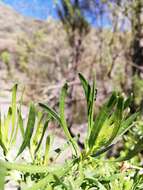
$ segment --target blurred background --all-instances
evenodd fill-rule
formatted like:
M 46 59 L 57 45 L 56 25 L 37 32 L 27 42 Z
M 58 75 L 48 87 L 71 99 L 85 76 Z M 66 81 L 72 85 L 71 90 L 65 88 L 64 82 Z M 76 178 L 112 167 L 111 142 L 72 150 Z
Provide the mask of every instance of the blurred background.
M 113 90 L 119 91 L 126 97 L 133 94 L 133 101 L 131 111 L 135 112 L 138 107 L 142 107 L 143 103 L 143 0 L 27 0 L 4 0 L 0 2 L 0 104 L 3 105 L 9 103 L 9 92 L 15 83 L 19 83 L 19 93 L 25 88 L 23 104 L 27 105 L 30 101 L 47 103 L 57 109 L 58 103 L 59 92 L 65 81 L 69 83 L 69 95 L 67 101 L 67 117 L 69 121 L 69 127 L 73 126 L 80 126 L 81 131 L 86 124 L 86 116 L 85 101 L 78 77 L 78 73 L 82 72 L 88 80 L 92 82 L 93 78 L 96 78 L 97 93 L 96 106 L 96 113 L 101 105 Z

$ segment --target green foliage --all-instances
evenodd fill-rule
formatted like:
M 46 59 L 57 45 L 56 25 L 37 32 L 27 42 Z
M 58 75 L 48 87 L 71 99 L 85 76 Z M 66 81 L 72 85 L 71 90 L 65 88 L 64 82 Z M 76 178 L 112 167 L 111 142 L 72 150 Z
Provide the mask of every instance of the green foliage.
M 141 118 L 139 119 L 141 120 L 137 119 L 139 120 L 135 123 L 135 127 L 132 128 L 124 137 L 124 149 L 125 150 L 121 151 L 122 158 L 119 159 L 121 160 L 128 160 L 133 157 L 132 162 L 138 163 L 140 159 L 139 158 L 137 155 L 143 150 L 142 140 L 143 138 L 143 122 Z
M 35 110 L 34 104 L 33 106 L 31 103 L 29 114 L 27 125 L 26 132 L 25 130 L 24 138 L 22 144 L 20 148 L 17 156 L 19 156 L 24 150 L 27 146 L 30 147 L 30 141 L 33 133 L 35 122 L 36 115 Z
M 39 111 L 37 111 L 36 106 L 31 103 L 29 107 L 29 112 L 27 121 L 24 120 L 22 114 L 22 109 L 21 100 L 18 106 L 16 102 L 17 98 L 17 84 L 13 87 L 12 94 L 12 102 L 8 109 L 7 114 L 5 114 L 1 113 L 0 118 L 0 145 L 3 151 L 3 159 L 8 160 L 13 160 L 22 154 L 25 149 L 28 148 L 30 152 L 31 160 L 32 162 L 39 163 L 38 159 L 39 159 L 40 155 L 42 157 L 43 152 L 41 151 L 43 147 L 42 148 L 43 138 L 44 138 L 47 127 L 48 127 L 49 119 L 45 121 L 43 120 L 44 118 L 43 114 Z M 18 150 L 16 150 L 18 155 L 13 155 L 13 159 L 10 154 L 13 154 L 13 148 L 17 146 L 17 142 L 20 146 Z M 19 139 L 20 139 L 19 135 L 21 135 L 21 141 L 18 143 Z M 41 165 L 44 160 L 44 158 L 40 161 Z M 43 146 L 47 146 L 46 144 Z
M 87 101 L 88 115 L 88 128 L 89 134 L 87 138 L 85 146 L 89 152 L 91 154 L 95 156 L 95 155 L 99 155 L 107 150 L 116 142 L 120 139 L 122 133 L 123 136 L 124 134 L 130 127 L 132 123 L 135 119 L 137 117 L 138 113 L 135 114 L 131 116 L 128 116 L 127 110 L 126 110 L 130 101 L 128 100 L 130 99 L 124 100 L 121 95 L 114 92 L 113 93 L 109 99 L 101 108 L 94 121 L 94 108 L 95 92 L 95 82 L 93 82 L 92 88 L 90 85 L 86 80 L 80 73 L 79 75 L 80 79 L 84 89 Z
M 84 149 L 80 150 L 77 143 L 76 138 L 72 138 L 68 128 L 65 111 L 65 99 L 67 95 L 68 85 L 66 84 L 62 87 L 59 103 L 59 113 L 51 108 L 47 105 L 40 103 L 40 105 L 44 110 L 44 112 L 38 111 L 35 105 L 30 104 L 28 117 L 25 128 L 25 122 L 22 117 L 21 108 L 21 104 L 17 106 L 16 101 L 17 85 L 14 86 L 12 94 L 12 103 L 8 110 L 8 114 L 1 118 L 0 127 L 0 145 L 3 151 L 3 156 L 0 160 L 0 169 L 1 173 L 0 180 L 0 189 L 4 189 L 5 176 L 8 176 L 7 172 L 15 170 L 20 173 L 21 179 L 18 185 L 24 190 L 65 189 L 69 190 L 74 189 L 88 190 L 89 189 L 118 190 L 122 189 L 126 190 L 135 189 L 141 190 L 143 186 L 143 178 L 141 173 L 142 169 L 140 166 L 134 165 L 129 161 L 126 163 L 120 163 L 121 161 L 128 160 L 137 155 L 141 151 L 143 150 L 142 141 L 142 133 L 138 134 L 134 147 L 131 151 L 125 150 L 123 155 L 121 157 L 107 158 L 106 154 L 124 135 L 134 124 L 135 119 L 138 117 L 139 113 L 132 114 L 131 116 L 128 109 L 132 98 L 125 100 L 120 93 L 113 92 L 110 98 L 106 101 L 97 115 L 95 116 L 94 110 L 97 91 L 95 83 L 95 80 L 91 86 L 81 73 L 79 77 L 84 90 L 87 103 L 87 121 L 88 125 L 86 138 L 84 140 Z M 63 130 L 68 143 L 55 150 L 56 155 L 62 154 L 65 149 L 70 145 L 73 151 L 70 159 L 61 164 L 51 163 L 50 162 L 51 136 L 46 134 L 46 130 L 50 120 L 56 120 Z M 26 163 L 16 163 L 14 154 L 13 160 L 8 154 L 12 147 L 18 139 L 17 140 L 18 129 L 21 133 L 22 141 L 20 146 L 18 149 L 16 159 L 23 157 L 23 153 L 28 147 L 31 159 L 26 161 Z

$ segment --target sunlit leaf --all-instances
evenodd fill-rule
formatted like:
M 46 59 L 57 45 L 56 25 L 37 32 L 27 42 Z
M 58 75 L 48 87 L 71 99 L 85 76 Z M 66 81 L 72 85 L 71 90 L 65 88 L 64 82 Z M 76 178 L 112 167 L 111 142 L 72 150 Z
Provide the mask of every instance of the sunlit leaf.
M 22 116 L 20 110 L 18 110 L 18 123 L 21 133 L 21 134 L 24 139 L 24 133 L 25 133 L 24 129 L 24 125 Z
M 43 139 L 47 128 L 50 120 L 50 117 L 45 123 L 43 129 L 41 137 L 35 150 L 34 155 L 35 153 L 35 156 L 38 151 L 42 143 L 42 141 Z
M 12 114 L 12 109 L 13 108 L 9 107 L 7 115 L 4 120 L 4 124 L 3 135 L 3 140 L 7 143 L 9 140 L 8 136 L 9 132 L 9 128 Z
M 91 90 L 91 88 L 88 82 L 80 72 L 79 74 L 79 78 L 81 82 L 82 86 L 84 90 L 85 96 L 88 104 L 88 102 Z
M 59 110 L 60 114 L 59 112 L 61 123 L 61 127 L 63 128 L 65 135 L 67 139 L 68 140 L 70 141 L 77 155 L 77 151 L 78 147 L 75 141 L 72 137 L 68 129 L 67 123 L 65 117 L 65 97 L 67 96 L 67 92 L 68 86 L 69 85 L 65 84 L 62 89 L 60 97 L 59 108 Z
M 17 157 L 22 153 L 27 146 L 30 146 L 30 141 L 33 133 L 35 122 L 36 116 L 35 107 L 32 103 L 30 106 L 28 119 L 27 126 L 24 136 L 24 139 L 20 147 L 19 151 L 17 155 Z
M 16 103 L 17 87 L 18 85 L 17 84 L 13 87 L 12 92 L 12 124 L 11 135 L 10 142 L 12 140 L 14 133 L 16 121 L 16 114 L 17 110 Z
M 47 105 L 40 103 L 39 102 L 39 106 L 40 106 L 46 110 L 50 116 L 56 120 L 60 125 L 61 123 L 61 121 L 59 115 L 51 108 Z
M 44 157 L 44 165 L 48 165 L 49 159 L 49 153 L 51 142 L 51 136 L 48 136 L 46 139 L 46 145 Z

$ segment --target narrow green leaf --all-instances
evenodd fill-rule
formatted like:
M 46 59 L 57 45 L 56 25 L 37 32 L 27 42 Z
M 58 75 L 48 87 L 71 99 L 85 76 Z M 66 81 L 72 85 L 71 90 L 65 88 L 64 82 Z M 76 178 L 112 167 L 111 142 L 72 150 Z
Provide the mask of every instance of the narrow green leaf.
M 17 138 L 19 126 L 19 122 L 18 124 L 19 121 L 18 121 L 16 125 L 16 126 L 13 137 L 11 144 L 11 145 L 15 145 Z M 19 120 L 19 118 L 17 119 Z
M 67 94 L 67 89 L 68 87 L 66 83 L 62 89 L 60 97 L 60 104 L 59 106 L 60 112 L 59 116 L 53 109 L 46 105 L 41 103 L 39 105 L 47 111 L 49 115 L 57 121 L 63 129 L 65 134 L 67 138 L 71 143 L 73 146 L 75 151 L 76 151 L 76 147 L 75 149 L 76 144 L 72 138 L 67 126 L 67 125 L 64 113 L 65 105 L 65 97 Z
M 18 85 L 16 83 L 12 90 L 12 126 L 11 135 L 10 142 L 12 140 L 15 128 L 16 118 L 16 114 L 17 110 L 16 106 L 16 102 L 17 88 Z
M 21 134 L 24 139 L 24 132 L 25 134 L 24 130 L 24 126 L 23 119 L 21 113 L 20 109 L 19 111 L 18 109 L 18 123 L 21 133 Z
M 4 120 L 4 124 L 3 135 L 3 140 L 8 143 L 9 139 L 8 137 L 10 122 L 12 114 L 12 109 L 13 108 L 9 107 L 7 115 Z
M 90 87 L 89 95 L 87 95 L 88 97 L 87 102 L 88 100 L 87 105 L 87 107 L 88 111 L 87 109 L 88 119 L 88 123 L 87 136 L 85 140 L 85 147 L 88 147 L 88 140 L 91 133 L 92 127 L 93 129 L 94 121 L 94 105 L 95 99 L 96 93 L 95 95 L 96 90 L 95 85 L 95 79 L 93 82 L 92 88 Z
M 111 145 L 104 147 L 94 153 L 94 151 L 91 156 L 95 158 L 96 157 L 97 157 L 102 154 L 106 152 L 111 149 L 114 145 L 112 143 Z
M 88 82 L 80 72 L 79 74 L 79 78 L 81 82 L 82 86 L 84 90 L 85 96 L 88 104 L 88 102 L 91 90 L 91 88 Z
M 24 129 L 24 124 L 22 116 L 22 110 L 21 109 L 23 101 L 23 97 L 25 88 L 24 89 L 23 87 L 21 96 L 20 100 L 19 107 L 17 111 L 18 115 L 18 128 L 20 128 L 20 131 L 23 138 L 24 138 L 24 132 L 25 134 Z
M 37 115 L 37 121 L 35 127 L 35 134 L 33 134 L 31 141 L 31 152 L 34 153 L 41 137 L 42 136 L 43 128 L 44 128 L 43 123 L 44 114 L 43 114 L 40 112 L 38 112 Z
M 56 120 L 60 125 L 61 123 L 61 121 L 59 115 L 51 108 L 47 105 L 40 103 L 39 102 L 39 106 L 40 106 L 46 110 L 50 116 Z
M 118 133 L 119 136 L 122 136 L 125 132 L 129 130 L 129 129 L 132 125 L 132 124 L 135 120 L 137 117 L 138 115 L 139 117 L 140 112 L 136 112 L 138 113 L 135 113 L 130 116 L 125 120 L 122 122 L 120 129 Z
M 23 87 L 20 100 L 19 105 L 19 111 L 21 114 L 21 109 L 23 101 L 24 91 L 25 91 L 25 87 Z
M 3 141 L 2 128 L 1 115 L 1 111 L 0 114 L 0 145 L 2 148 L 5 156 L 6 152 L 7 154 L 7 149 Z
M 44 157 L 44 164 L 45 166 L 48 165 L 49 159 L 49 153 L 51 142 L 51 136 L 48 136 L 46 140 L 46 145 Z
M 61 125 L 63 129 L 68 140 L 70 141 L 72 138 L 68 129 L 67 123 L 65 117 L 65 112 L 64 114 L 65 110 L 65 98 L 67 94 L 67 90 L 68 86 L 69 85 L 65 84 L 62 89 L 60 97 L 60 101 L 59 108 L 60 110 L 59 111 L 60 113 Z
M 88 124 L 91 131 L 92 128 L 94 123 L 93 119 L 94 115 L 94 108 L 95 94 L 95 89 L 96 91 L 95 85 L 95 81 L 93 81 L 92 89 L 91 94 L 90 102 L 88 110 Z
M 8 150 L 7 149 L 2 140 L 0 138 L 0 146 L 2 147 L 4 154 L 5 155 L 6 155 Z
M 78 147 L 76 143 L 72 137 L 68 129 L 67 123 L 65 117 L 65 98 L 67 94 L 68 85 L 66 84 L 65 84 L 62 89 L 60 97 L 59 108 L 59 113 L 60 111 L 59 115 L 60 113 L 61 127 L 63 128 L 65 135 L 67 139 L 68 140 L 70 141 L 74 149 L 76 154 L 77 154 L 77 149 Z
M 21 146 L 20 147 L 19 151 L 17 155 L 17 157 L 22 153 L 27 146 L 30 146 L 30 141 L 33 133 L 35 122 L 36 116 L 35 107 L 32 103 L 30 106 L 30 107 L 28 119 L 27 126 L 24 136 L 24 139 Z
M 35 156 L 38 151 L 42 143 L 42 141 L 43 139 L 47 128 L 50 120 L 50 117 L 45 123 L 43 129 L 41 137 L 35 150 L 34 155 L 35 153 Z

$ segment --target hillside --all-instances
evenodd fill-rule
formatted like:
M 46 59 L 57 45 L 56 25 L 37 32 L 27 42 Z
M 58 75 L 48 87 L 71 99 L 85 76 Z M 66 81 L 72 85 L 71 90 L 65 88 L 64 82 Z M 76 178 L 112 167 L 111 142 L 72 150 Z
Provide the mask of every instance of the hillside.
M 32 83 L 32 80 L 36 84 L 35 79 L 42 83 L 42 79 L 48 83 L 47 79 L 51 79 L 50 73 L 52 73 L 52 80 L 54 81 L 58 76 L 57 74 L 58 68 L 55 69 L 56 59 L 58 63 L 60 58 L 56 55 L 58 51 L 60 53 L 58 55 L 62 57 L 66 52 L 64 48 L 63 41 L 65 34 L 58 39 L 55 37 L 59 36 L 59 32 L 61 35 L 61 26 L 54 21 L 50 20 L 44 22 L 37 20 L 33 20 L 22 16 L 17 13 L 11 8 L 4 5 L 0 5 L 0 51 L 1 63 L 0 61 L 1 74 L 0 78 L 3 79 L 1 83 L 5 80 L 11 85 L 10 82 L 17 81 L 23 84 Z M 7 70 L 9 70 L 10 75 L 7 75 Z M 38 75 L 42 76 L 37 79 Z M 62 49 L 58 48 L 62 46 Z M 50 63 L 50 67 L 48 66 Z M 10 76 L 10 78 L 7 77 Z
M 13 83 L 17 82 L 27 87 L 26 88 L 27 95 L 25 101 L 34 100 L 45 100 L 49 97 L 53 98 L 59 89 L 51 95 L 53 93 L 48 91 L 49 85 L 59 85 L 67 78 L 69 70 L 68 69 L 71 61 L 72 51 L 71 47 L 69 46 L 66 34 L 60 22 L 50 19 L 46 21 L 34 20 L 23 16 L 17 13 L 10 7 L 0 4 L 0 60 L 1 76 L 0 74 L 1 89 L 6 88 L 12 88 Z M 97 87 L 100 87 L 99 93 L 102 100 L 103 94 L 109 93 L 114 88 L 121 89 L 117 79 L 121 77 L 122 82 L 124 82 L 126 75 L 124 72 L 124 67 L 120 67 L 120 63 L 125 64 L 125 60 L 123 48 L 128 49 L 128 44 L 129 38 L 125 38 L 121 33 L 115 35 L 117 39 L 110 48 L 109 44 L 113 37 L 113 33 L 109 30 L 100 31 L 99 29 L 91 28 L 90 32 L 83 41 L 83 51 L 78 70 L 84 72 L 89 77 L 92 71 L 96 72 L 97 79 Z M 115 57 L 115 61 L 116 63 L 112 75 L 112 80 L 106 77 L 112 65 L 112 57 Z M 125 40 L 124 47 L 121 46 L 120 41 L 121 37 Z M 102 45 L 100 43 L 101 39 L 106 39 L 106 40 Z

